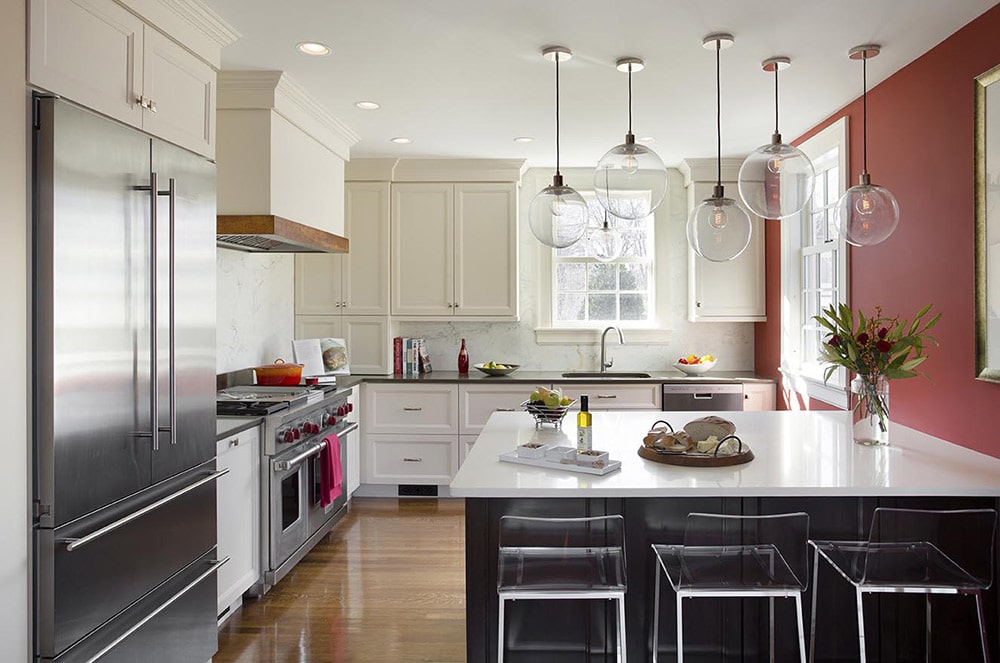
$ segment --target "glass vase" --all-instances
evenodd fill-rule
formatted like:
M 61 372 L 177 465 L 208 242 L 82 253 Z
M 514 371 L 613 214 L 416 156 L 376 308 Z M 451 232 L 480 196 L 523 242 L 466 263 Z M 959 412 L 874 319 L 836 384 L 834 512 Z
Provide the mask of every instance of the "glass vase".
M 853 438 L 856 443 L 868 446 L 889 445 L 889 382 L 882 375 L 874 377 L 860 374 L 854 377 L 850 384 L 851 407 L 853 414 Z

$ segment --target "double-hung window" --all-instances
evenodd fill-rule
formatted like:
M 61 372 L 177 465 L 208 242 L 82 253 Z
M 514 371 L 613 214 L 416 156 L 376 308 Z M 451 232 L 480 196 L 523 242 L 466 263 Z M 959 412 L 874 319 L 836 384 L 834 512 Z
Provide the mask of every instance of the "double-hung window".
M 648 326 L 655 319 L 655 306 L 653 268 L 654 217 L 650 215 L 636 220 L 616 219 L 611 223 L 620 236 L 622 250 L 619 257 L 605 262 L 594 257 L 586 237 L 569 247 L 556 250 L 552 258 L 553 280 L 552 322 L 556 327 L 596 327 L 614 323 L 626 328 L 630 326 Z M 592 192 L 581 192 L 588 204 L 589 225 L 593 230 L 602 227 L 605 219 L 604 209 Z
M 812 161 L 816 174 L 813 196 L 800 214 L 782 221 L 782 370 L 794 381 L 796 390 L 805 395 L 846 408 L 846 375 L 842 368 L 832 375 L 827 383 L 822 380 L 825 366 L 821 363 L 820 346 L 824 342 L 825 330 L 813 319 L 825 308 L 848 302 L 847 247 L 836 228 L 836 206 L 847 185 L 847 120 L 843 117 L 799 146 Z

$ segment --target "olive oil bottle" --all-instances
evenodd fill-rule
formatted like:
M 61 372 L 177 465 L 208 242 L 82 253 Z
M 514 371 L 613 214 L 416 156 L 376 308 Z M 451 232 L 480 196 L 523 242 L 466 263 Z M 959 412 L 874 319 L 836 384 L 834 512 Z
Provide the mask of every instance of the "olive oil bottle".
M 580 410 L 577 416 L 577 453 L 592 450 L 592 416 L 589 410 L 589 397 L 586 395 L 581 395 L 580 400 Z

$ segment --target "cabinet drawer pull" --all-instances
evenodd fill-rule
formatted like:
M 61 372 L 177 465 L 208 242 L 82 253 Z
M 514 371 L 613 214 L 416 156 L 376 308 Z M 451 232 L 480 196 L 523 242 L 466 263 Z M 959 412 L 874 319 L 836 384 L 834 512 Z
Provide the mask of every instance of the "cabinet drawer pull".
M 511 412 L 515 411 L 515 408 L 511 408 L 499 407 L 494 411 L 503 412 Z
M 618 395 L 614 394 L 598 394 L 597 397 L 599 399 L 616 399 Z
M 418 458 L 403 457 L 403 462 L 416 462 L 414 463 L 422 462 L 422 458 L 416 457 Z
M 239 438 L 237 437 L 238 438 L 233 438 L 228 441 L 228 446 L 233 447 L 239 446 L 240 442 Z
M 422 407 L 403 407 L 404 412 L 405 411 L 422 411 Z

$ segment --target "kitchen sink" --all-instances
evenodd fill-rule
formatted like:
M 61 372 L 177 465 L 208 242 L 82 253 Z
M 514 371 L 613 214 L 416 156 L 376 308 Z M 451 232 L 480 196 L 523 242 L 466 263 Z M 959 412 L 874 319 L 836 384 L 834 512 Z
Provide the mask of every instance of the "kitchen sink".
M 588 378 L 592 379 L 597 378 L 651 378 L 650 374 L 642 372 L 616 372 L 609 371 L 605 372 L 570 372 L 562 373 L 561 376 L 567 378 Z

